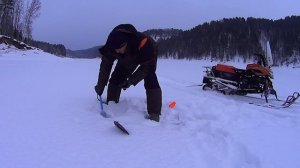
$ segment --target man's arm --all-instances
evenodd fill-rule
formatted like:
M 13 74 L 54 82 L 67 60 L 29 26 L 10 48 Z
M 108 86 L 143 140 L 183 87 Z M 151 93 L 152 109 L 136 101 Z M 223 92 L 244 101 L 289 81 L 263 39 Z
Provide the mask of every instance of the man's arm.
M 99 51 L 102 55 L 100 67 L 99 71 L 97 84 L 95 88 L 97 94 L 102 95 L 104 89 L 108 82 L 111 71 L 113 64 L 113 63 L 115 59 L 112 54 L 109 53 L 106 49 L 102 47 L 102 48 L 99 49 Z

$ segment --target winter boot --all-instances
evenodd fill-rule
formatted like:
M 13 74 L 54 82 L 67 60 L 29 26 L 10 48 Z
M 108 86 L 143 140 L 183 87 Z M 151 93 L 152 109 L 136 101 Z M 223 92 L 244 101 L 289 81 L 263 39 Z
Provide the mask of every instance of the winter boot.
M 114 101 L 116 103 L 120 102 L 119 101 L 120 96 L 121 92 L 121 87 L 119 87 L 111 83 L 109 83 L 107 91 L 107 100 L 106 102 L 108 105 L 109 101 Z
M 160 118 L 161 117 L 157 114 L 151 113 L 147 115 L 146 118 L 147 119 L 154 121 L 159 122 Z
M 162 105 L 162 93 L 160 88 L 155 88 L 157 89 L 150 89 L 146 90 L 147 104 L 147 110 L 149 115 L 148 119 L 158 122 L 160 117 Z

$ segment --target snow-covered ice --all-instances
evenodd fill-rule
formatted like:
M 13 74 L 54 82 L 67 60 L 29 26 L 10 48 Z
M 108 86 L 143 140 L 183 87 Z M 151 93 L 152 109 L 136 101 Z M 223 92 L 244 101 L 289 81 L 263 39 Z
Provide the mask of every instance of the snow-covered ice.
M 60 58 L 43 52 L 39 50 L 23 51 L 7 48 L 0 51 L 0 168 L 114 168 L 118 167 L 127 168 L 203 168 L 300 168 L 300 100 L 290 108 L 284 109 L 270 109 L 248 104 L 252 99 L 239 96 L 230 96 L 210 91 L 204 91 L 196 84 L 201 84 L 203 75 L 203 66 L 216 64 L 217 62 L 159 59 L 157 72 L 163 93 L 163 105 L 161 122 L 157 123 L 143 119 L 146 112 L 146 102 L 145 93 L 142 82 L 135 87 L 131 87 L 123 93 L 119 104 L 104 105 L 105 111 L 114 117 L 107 120 L 99 115 L 100 109 L 94 90 L 99 69 L 100 59 L 76 59 Z M 276 67 L 272 69 L 275 77 L 273 83 L 281 100 L 295 91 L 300 91 L 300 68 Z M 129 130 L 130 136 L 123 134 L 113 126 L 113 120 L 117 120 Z M 167 106 L 173 101 L 177 102 L 175 108 L 171 109 Z M 233 63 L 237 66 L 245 68 L 245 64 Z

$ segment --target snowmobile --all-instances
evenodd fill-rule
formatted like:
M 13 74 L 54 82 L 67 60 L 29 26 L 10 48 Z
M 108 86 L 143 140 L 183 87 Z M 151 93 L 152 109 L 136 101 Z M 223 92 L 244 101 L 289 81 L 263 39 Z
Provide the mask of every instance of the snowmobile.
M 270 94 L 275 96 L 278 101 L 277 94 L 273 86 L 271 79 L 273 79 L 273 74 L 271 68 L 270 68 L 273 63 L 272 56 L 265 56 L 261 54 L 254 54 L 260 58 L 259 59 L 258 63 L 254 64 L 248 64 L 246 69 L 240 69 L 233 66 L 222 64 L 218 64 L 214 66 L 210 67 L 205 67 L 206 69 L 205 74 L 203 78 L 203 90 L 209 90 L 207 89 L 215 90 L 219 91 L 224 94 L 235 94 L 239 95 L 256 94 L 261 94 L 262 97 L 265 97 L 266 102 L 268 103 L 268 97 Z
M 229 65 L 217 64 L 216 66 L 206 67 L 206 74 L 203 78 L 203 90 L 211 89 L 219 91 L 225 94 L 231 94 L 246 95 L 252 93 L 259 93 L 265 97 L 267 103 L 268 101 L 267 97 L 271 94 L 275 95 L 277 100 L 277 94 L 273 87 L 271 79 L 273 78 L 271 70 L 262 66 L 258 64 L 248 64 L 246 69 L 239 69 Z

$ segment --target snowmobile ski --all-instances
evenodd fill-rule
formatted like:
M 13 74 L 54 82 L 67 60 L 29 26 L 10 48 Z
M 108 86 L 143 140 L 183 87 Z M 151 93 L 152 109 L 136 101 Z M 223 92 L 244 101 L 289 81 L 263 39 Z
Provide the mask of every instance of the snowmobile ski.
M 128 135 L 129 135 L 129 132 L 125 129 L 126 128 L 122 126 L 118 121 L 114 121 L 114 125 L 120 130 L 124 133 Z
M 290 106 L 284 105 L 276 105 L 268 103 L 264 104 L 249 103 L 249 104 L 261 107 L 269 108 L 274 109 L 278 109 L 287 108 Z
M 258 106 L 270 108 L 275 109 L 287 108 L 289 107 L 296 102 L 296 100 L 300 97 L 300 93 L 296 92 L 293 93 L 293 94 L 287 97 L 283 104 L 279 104 L 279 105 L 268 103 L 264 104 L 248 103 L 250 104 Z
M 293 95 L 288 96 L 286 100 L 283 105 L 285 106 L 289 106 L 294 103 L 295 103 L 295 102 L 300 96 L 300 94 L 298 92 L 294 92 Z

